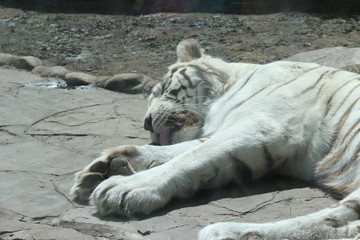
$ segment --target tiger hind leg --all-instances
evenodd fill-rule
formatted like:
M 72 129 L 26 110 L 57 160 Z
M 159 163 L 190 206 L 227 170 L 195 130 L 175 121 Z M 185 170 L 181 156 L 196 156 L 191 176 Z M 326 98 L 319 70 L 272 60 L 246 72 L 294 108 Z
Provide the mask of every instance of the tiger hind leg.
M 210 225 L 201 230 L 199 234 L 199 240 L 218 240 L 225 239 L 229 240 L 256 239 L 308 239 L 312 240 L 319 239 L 327 239 L 360 238 L 360 189 L 358 189 L 337 204 L 333 206 L 305 216 L 269 223 L 254 224 L 248 223 L 236 223 L 232 222 L 226 223 L 218 223 Z

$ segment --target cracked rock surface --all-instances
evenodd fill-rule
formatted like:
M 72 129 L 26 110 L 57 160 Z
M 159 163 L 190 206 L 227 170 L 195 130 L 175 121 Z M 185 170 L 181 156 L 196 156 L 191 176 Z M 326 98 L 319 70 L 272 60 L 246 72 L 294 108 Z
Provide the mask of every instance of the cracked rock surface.
M 219 190 L 199 192 L 191 201 L 173 202 L 167 207 L 150 216 L 127 219 L 119 217 L 99 218 L 93 206 L 75 204 L 68 193 L 73 181 L 73 174 L 95 158 L 103 149 L 124 144 L 146 144 L 150 142 L 148 135 L 142 128 L 142 120 L 146 105 L 146 99 L 142 94 L 135 95 L 121 94 L 95 87 L 81 88 L 69 90 L 58 88 L 40 87 L 45 85 L 31 85 L 31 83 L 49 83 L 58 79 L 46 78 L 21 70 L 6 68 L 0 68 L 0 152 L 1 163 L 0 168 L 0 239 L 114 239 L 130 240 L 135 239 L 185 239 L 195 239 L 199 229 L 208 224 L 219 221 L 244 221 L 263 222 L 292 217 L 312 212 L 329 205 L 335 202 L 322 192 L 299 182 L 276 178 L 255 183 L 241 188 L 231 187 Z

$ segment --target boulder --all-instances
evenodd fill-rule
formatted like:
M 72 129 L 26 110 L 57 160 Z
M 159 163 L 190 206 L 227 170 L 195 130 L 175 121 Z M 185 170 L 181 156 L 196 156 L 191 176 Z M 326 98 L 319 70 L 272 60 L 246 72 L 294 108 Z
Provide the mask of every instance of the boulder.
M 32 73 L 37 74 L 38 74 L 43 77 L 64 77 L 68 72 L 69 74 L 69 70 L 61 66 L 46 67 L 44 66 L 36 66 L 32 71 Z
M 142 74 L 132 73 L 122 73 L 124 74 L 119 74 L 114 76 L 106 81 L 104 85 L 104 88 L 109 90 L 127 93 L 138 93 L 146 91 L 150 91 L 152 87 L 155 83 L 155 81 L 151 78 Z
M 40 65 L 42 66 L 38 66 L 34 68 L 31 72 L 34 74 L 39 74 L 39 75 L 48 69 L 50 68 L 45 66 Z
M 66 74 L 65 73 L 64 79 L 69 86 L 75 86 L 88 85 L 94 83 L 96 80 L 98 78 L 92 75 L 80 72 L 71 72 Z
M 8 65 L 18 57 L 16 56 L 11 54 L 1 53 L 0 54 L 0 66 L 7 65 Z
M 43 77 L 64 77 L 68 72 L 69 74 L 69 69 L 68 71 L 65 67 L 59 66 L 53 66 L 44 71 L 41 75 Z
M 31 71 L 36 67 L 42 65 L 42 61 L 39 58 L 31 56 L 24 56 L 16 58 L 10 62 L 10 65 L 14 66 L 15 68 L 29 70 L 27 71 Z

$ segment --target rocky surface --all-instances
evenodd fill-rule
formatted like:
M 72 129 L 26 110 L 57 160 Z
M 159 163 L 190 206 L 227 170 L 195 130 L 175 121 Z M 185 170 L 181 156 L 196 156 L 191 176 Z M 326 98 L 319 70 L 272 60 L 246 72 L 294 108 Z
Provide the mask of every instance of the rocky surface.
M 98 155 L 103 149 L 124 144 L 146 144 L 150 142 L 148 135 L 142 128 L 142 120 L 146 106 L 146 98 L 141 94 L 130 95 L 107 90 L 102 87 L 106 85 L 122 89 L 124 81 L 146 89 L 149 75 L 157 79 L 164 74 L 167 65 L 175 61 L 174 48 L 177 42 L 187 37 L 197 37 L 210 53 L 234 61 L 240 60 L 261 63 L 286 58 L 294 54 L 325 47 L 342 46 L 355 47 L 360 45 L 359 18 L 323 18 L 318 16 L 301 14 L 275 14 L 259 16 L 248 16 L 196 14 L 159 14 L 138 17 L 126 16 L 39 14 L 0 7 L 0 51 L 7 54 L 0 54 L 0 193 L 0 239 L 8 240 L 81 239 L 115 240 L 152 239 L 196 239 L 197 230 L 208 224 L 219 221 L 267 222 L 306 214 L 331 205 L 335 201 L 319 190 L 310 185 L 292 180 L 272 177 L 241 187 L 232 187 L 200 192 L 191 200 L 179 202 L 174 200 L 168 207 L 149 216 L 140 216 L 132 219 L 117 217 L 100 218 L 92 206 L 76 204 L 68 193 L 73 181 L 73 174 Z M 348 54 L 359 52 L 359 48 L 330 48 L 293 56 L 288 60 L 301 61 L 313 61 L 359 72 L 360 54 Z M 87 74 L 93 80 L 69 88 L 66 83 L 76 72 L 83 77 Z M 30 68 L 13 62 L 25 56 L 39 57 Z
M 53 229 L 55 235 L 75 234 L 71 228 L 67 231 L 57 228 L 50 228 L 50 226 L 59 226 L 59 219 L 67 210 L 78 209 L 76 205 L 69 200 L 68 191 L 72 183 L 72 176 L 75 171 L 80 169 L 105 148 L 122 144 L 144 144 L 149 142 L 147 134 L 142 130 L 142 116 L 145 109 L 145 98 L 141 95 L 122 95 L 105 90 L 93 88 L 86 88 L 70 90 L 45 87 L 49 85 L 30 85 L 34 83 L 42 83 L 58 81 L 54 78 L 44 78 L 27 72 L 3 68 L 0 71 L 0 103 L 0 158 L 2 163 L 0 169 L 1 186 L 0 207 L 0 239 L 53 239 L 43 238 L 42 234 L 49 235 L 49 231 Z M 76 233 L 84 239 L 92 239 Z M 74 239 L 63 236 L 61 239 Z
M 330 48 L 320 49 L 312 51 L 299 53 L 284 60 L 296 61 L 311 62 L 316 62 L 322 65 L 338 68 L 346 70 L 360 73 L 360 48 L 335 47 L 336 48 Z

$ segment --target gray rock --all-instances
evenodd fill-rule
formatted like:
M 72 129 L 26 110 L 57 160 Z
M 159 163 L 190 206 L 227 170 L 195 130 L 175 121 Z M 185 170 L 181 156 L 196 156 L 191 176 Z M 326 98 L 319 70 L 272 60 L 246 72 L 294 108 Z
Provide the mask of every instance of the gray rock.
M 68 72 L 69 74 L 69 69 L 68 71 L 65 67 L 59 66 L 52 66 L 54 67 L 50 67 L 48 70 L 41 74 L 41 76 L 46 77 L 64 77 Z
M 0 66 L 7 65 L 8 65 L 18 57 L 16 56 L 11 54 L 1 53 L 0 54 Z
M 38 74 L 43 77 L 59 77 L 64 78 L 67 73 L 69 73 L 69 70 L 61 66 L 46 67 L 44 66 L 36 66 L 32 71 L 32 73 L 37 74 Z
M 69 151 L 64 150 L 60 147 L 54 146 L 48 146 L 44 143 L 39 141 L 33 141 L 31 138 L 27 140 L 24 138 L 18 138 L 13 140 L 16 142 L 11 144 L 11 148 L 5 145 L 0 145 L 0 158 L 3 159 L 0 170 L 23 171 L 31 171 L 39 173 L 52 174 L 64 174 L 72 172 L 76 169 L 81 169 L 83 165 L 87 163 L 88 159 L 84 156 L 78 155 Z M 12 156 L 15 156 L 20 160 L 15 162 Z M 72 159 L 78 159 L 79 163 L 73 163 Z M 43 149 L 43 151 L 38 151 L 38 149 Z M 42 168 L 38 168 L 40 164 Z M 37 136 L 34 133 L 33 136 Z
M 55 185 L 51 182 L 54 176 L 50 174 L 32 173 L 26 173 L 19 171 L 14 172 L 0 172 L 0 178 L 2 182 L 0 189 L 2 193 L 0 197 L 0 204 L 2 209 L 6 209 L 8 211 L 12 211 L 31 218 L 36 218 L 55 217 L 61 214 L 66 209 L 76 208 L 75 206 L 64 197 L 62 193 L 57 192 Z
M 21 56 L 23 57 L 19 57 L 11 61 L 10 64 L 11 65 L 17 68 L 26 70 L 31 71 L 36 67 L 42 65 L 42 61 L 39 58 L 31 56 Z
M 151 88 L 155 83 L 155 81 L 149 77 L 141 74 L 133 73 L 125 73 L 123 74 L 119 74 L 114 76 L 106 81 L 104 85 L 104 88 L 109 90 L 127 93 L 141 93 L 139 92 L 149 91 Z
M 71 239 L 82 240 L 95 240 L 95 238 L 81 233 L 75 230 L 67 228 L 50 228 L 46 229 L 40 230 L 32 234 L 32 238 L 35 240 L 54 240 L 52 239 L 61 240 L 67 240 Z
M 75 230 L 70 228 L 66 228 L 52 227 L 48 225 L 43 224 L 39 224 L 27 223 L 22 221 L 14 220 L 3 220 L 0 225 L 0 231 L 1 239 L 7 240 L 7 239 L 11 240 L 15 239 L 22 240 L 55 240 L 53 239 L 60 240 L 78 239 L 83 240 L 94 240 L 95 238 L 91 236 L 81 233 Z
M 35 66 L 37 67 L 33 68 L 31 72 L 35 74 L 39 74 L 39 75 L 48 69 L 50 68 L 45 66 L 39 65 L 41 66 Z
M 322 65 L 348 70 L 349 66 L 356 65 L 360 65 L 360 48 L 333 47 L 335 48 L 326 48 L 307 52 L 299 53 L 283 60 L 302 62 L 313 62 L 318 63 Z
M 93 82 L 94 86 L 104 88 L 105 86 L 106 81 L 110 79 L 112 77 L 110 76 L 102 76 L 98 77 L 94 83 Z
M 97 78 L 95 76 L 88 74 L 80 72 L 71 72 L 66 74 L 65 75 L 64 80 L 66 81 L 69 86 L 74 86 L 87 85 L 91 84 L 95 82 Z

